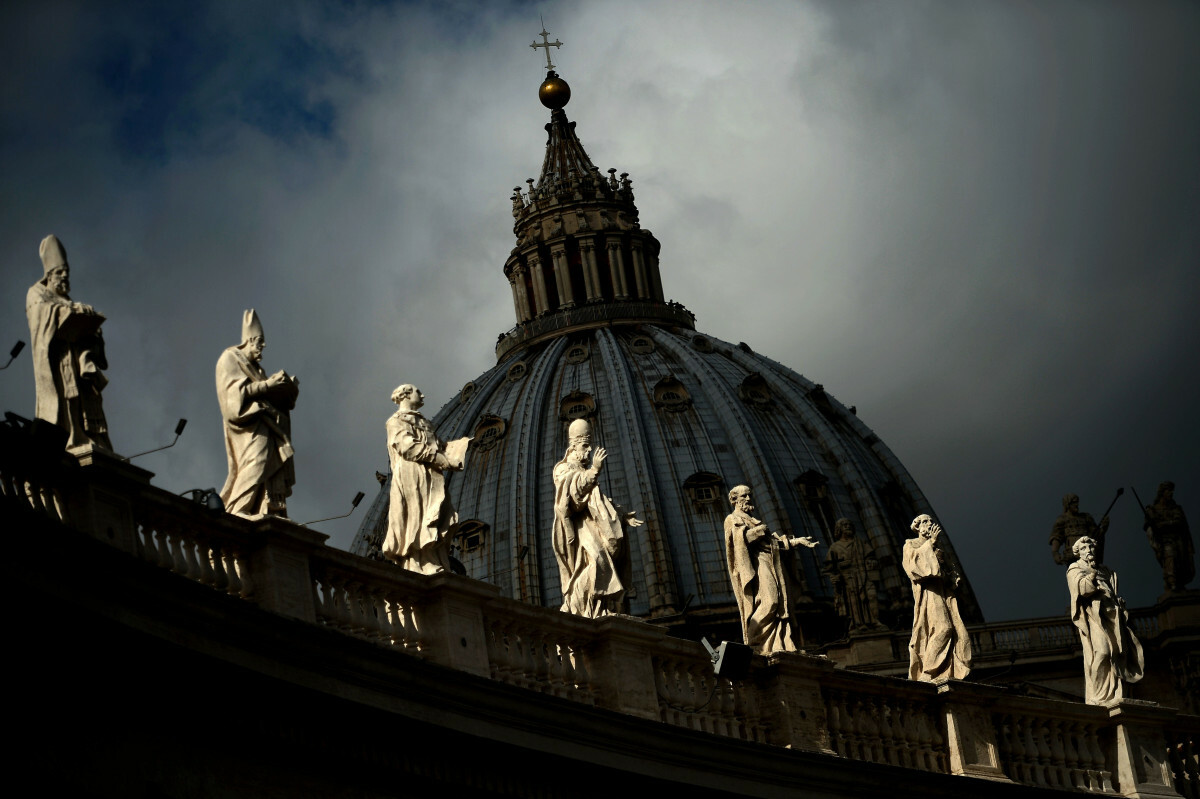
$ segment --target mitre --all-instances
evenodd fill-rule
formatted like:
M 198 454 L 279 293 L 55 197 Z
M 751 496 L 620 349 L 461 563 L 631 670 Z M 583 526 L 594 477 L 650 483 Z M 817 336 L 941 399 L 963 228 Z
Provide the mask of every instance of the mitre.
M 588 422 L 584 419 L 577 419 L 570 424 L 568 431 L 568 443 L 572 445 L 580 443 L 585 444 L 590 443 L 590 427 Z
M 44 266 L 44 275 L 48 275 L 53 269 L 68 265 L 65 249 L 55 235 L 48 235 L 40 243 L 39 254 Z
M 254 308 L 244 311 L 242 327 L 242 342 L 246 342 L 255 337 L 261 337 L 265 338 L 261 322 Z

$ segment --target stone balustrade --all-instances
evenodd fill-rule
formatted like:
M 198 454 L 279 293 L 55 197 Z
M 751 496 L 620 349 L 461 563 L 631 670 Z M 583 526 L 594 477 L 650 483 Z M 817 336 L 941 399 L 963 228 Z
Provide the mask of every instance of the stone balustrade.
M 792 652 L 754 660 L 745 680 L 717 677 L 701 644 L 668 636 L 664 629 L 630 617 L 584 619 L 502 597 L 496 587 L 451 574 L 423 576 L 327 547 L 325 536 L 279 518 L 247 522 L 150 486 L 148 473 L 99 454 L 38 464 L 6 445 L 0 459 L 0 511 L 9 521 L 33 518 L 70 534 L 88 534 L 159 568 L 233 598 L 376 645 L 381 657 L 411 657 L 565 700 L 729 738 L 916 770 L 1095 794 L 1198 797 L 1197 740 L 1200 718 L 1148 703 L 1127 701 L 1110 708 L 1017 695 L 1001 686 L 957 682 L 935 685 L 839 669 L 829 659 Z M 1053 621 L 991 628 L 987 632 L 995 649 L 1066 639 Z

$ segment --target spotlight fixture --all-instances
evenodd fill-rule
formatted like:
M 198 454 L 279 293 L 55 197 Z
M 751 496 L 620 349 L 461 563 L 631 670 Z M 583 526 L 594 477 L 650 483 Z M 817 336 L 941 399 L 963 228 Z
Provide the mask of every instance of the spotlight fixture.
M 10 352 L 10 357 L 8 361 L 4 366 L 0 366 L 0 369 L 6 369 L 20 353 L 26 345 L 23 340 L 18 340 L 12 348 Z
M 173 441 L 169 444 L 129 456 L 120 459 L 128 463 L 134 458 L 173 447 L 177 442 L 180 436 L 187 424 L 187 419 L 181 418 L 177 423 L 174 431 L 175 437 Z
M 364 493 L 360 491 L 356 493 L 352 501 L 352 508 L 345 514 L 311 521 L 300 524 L 299 526 L 307 526 L 318 523 L 333 520 L 344 518 L 350 516 L 358 506 L 364 497 Z

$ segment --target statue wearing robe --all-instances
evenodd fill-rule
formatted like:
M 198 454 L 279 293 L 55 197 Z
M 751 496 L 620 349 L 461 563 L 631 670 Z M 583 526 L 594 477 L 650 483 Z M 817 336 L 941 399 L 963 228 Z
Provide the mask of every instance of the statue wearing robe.
M 69 270 L 65 250 L 55 236 L 47 236 L 42 242 L 40 252 L 46 274 L 27 291 L 26 310 L 32 341 L 32 356 L 36 393 L 35 417 L 57 424 L 68 433 L 67 449 L 79 449 L 91 444 L 112 451 L 100 393 L 108 382 L 102 370 L 108 368 L 100 326 L 106 319 L 90 306 L 72 301 L 69 296 Z
M 559 569 L 562 600 L 561 611 L 590 618 L 621 612 L 629 569 L 628 546 L 624 536 L 623 523 L 636 528 L 643 523 L 632 514 L 623 512 L 597 486 L 598 475 L 608 454 L 602 447 L 597 449 L 590 468 L 583 466 L 592 451 L 590 444 L 590 427 L 586 420 L 578 419 L 570 424 L 568 448 L 563 459 L 556 464 L 552 473 L 555 490 L 554 519 L 552 543 Z
M 795 651 L 797 647 L 791 623 L 787 581 L 781 561 L 781 549 L 787 551 L 796 546 L 815 547 L 816 543 L 810 537 L 796 538 L 770 532 L 765 524 L 750 514 L 754 512 L 750 487 L 739 485 L 730 490 L 728 498 L 734 510 L 724 520 L 727 565 L 743 631 L 743 643 L 763 655 L 779 651 Z
M 295 482 L 294 453 L 290 436 L 290 414 L 298 394 L 298 380 L 281 371 L 268 377 L 259 362 L 265 343 L 257 316 L 252 309 L 246 312 L 243 323 L 243 343 L 225 350 L 219 358 L 216 368 L 216 387 L 223 420 L 228 475 L 220 495 L 228 513 L 246 517 L 265 515 L 287 516 L 286 500 Z
M 912 528 L 919 535 L 906 541 L 903 552 L 903 568 L 912 582 L 914 601 L 914 618 L 909 647 L 910 653 L 909 679 L 936 682 L 965 679 L 971 669 L 973 656 L 969 635 L 959 613 L 956 589 L 960 579 L 952 563 L 946 563 L 947 556 L 936 544 L 942 529 L 925 514 L 914 519 Z
M 1071 602 L 1071 618 L 1079 633 L 1082 646 L 1086 703 L 1098 705 L 1111 704 L 1124 698 L 1123 682 L 1138 682 L 1143 677 L 1144 659 L 1141 644 L 1130 629 L 1124 602 L 1118 595 L 1116 573 L 1096 561 L 1092 554 L 1095 546 L 1093 539 L 1085 537 L 1076 542 L 1075 551 L 1077 558 L 1067 569 L 1067 579 Z
M 432 426 L 421 413 L 403 407 L 387 419 L 386 430 L 391 472 L 388 530 L 381 549 L 384 556 L 409 570 L 432 575 L 450 569 L 449 550 L 452 536 L 458 522 L 458 515 L 447 493 L 444 471 L 452 467 L 443 443 L 437 437 Z

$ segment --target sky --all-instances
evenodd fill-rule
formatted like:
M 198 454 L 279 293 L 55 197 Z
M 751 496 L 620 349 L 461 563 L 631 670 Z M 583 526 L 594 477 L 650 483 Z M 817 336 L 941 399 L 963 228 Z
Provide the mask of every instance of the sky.
M 341 3 L 77 3 L 7 2 L 0 11 L 0 351 L 30 336 L 23 312 L 25 291 L 43 275 L 37 245 L 50 232 L 62 239 L 71 261 L 72 297 L 104 313 L 110 384 L 103 395 L 113 443 L 125 455 L 168 443 L 178 417 L 190 422 L 176 447 L 137 460 L 166 491 L 221 486 L 227 472 L 213 373 L 220 352 L 239 342 L 242 309 L 257 309 L 269 341 L 262 365 L 300 377 L 300 397 L 292 418 L 298 477 L 289 513 L 298 522 L 346 512 L 356 491 L 375 497 L 393 386 L 417 383 L 432 413 L 493 363 L 495 338 L 516 322 L 502 266 L 512 246 L 511 189 L 539 173 L 549 113 L 536 101 L 545 56 L 529 47 L 544 24 L 563 45 L 551 58 L 574 92 L 567 113 L 597 167 L 631 173 L 642 223 L 660 240 L 664 292 L 696 313 L 698 331 L 750 346 L 822 384 L 880 435 L 919 483 L 955 546 L 989 621 L 1065 614 L 1066 584 L 1046 542 L 1067 491 L 1098 519 L 1120 486 L 1105 554 L 1131 607 L 1153 604 L 1163 587 L 1130 486 L 1149 503 L 1160 480 L 1175 480 L 1177 501 L 1200 522 L 1200 47 L 1200 4 L 1180 2 L 1006 1 L 673 2 L 637 1 Z M 0 377 L 0 408 L 32 417 L 35 393 L 28 348 Z M 348 519 L 316 526 L 348 549 L 369 499 Z

